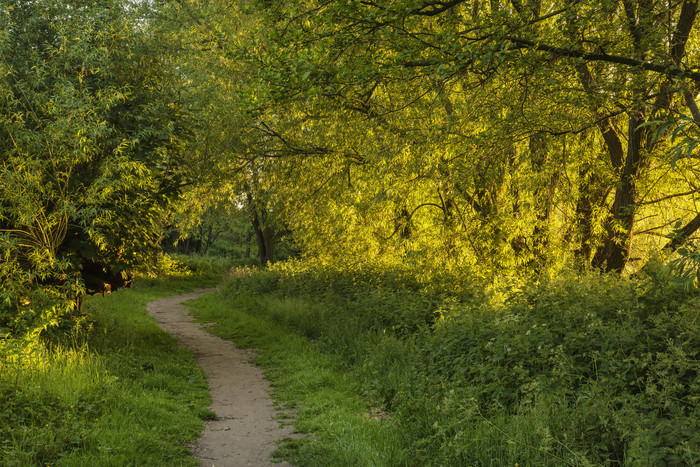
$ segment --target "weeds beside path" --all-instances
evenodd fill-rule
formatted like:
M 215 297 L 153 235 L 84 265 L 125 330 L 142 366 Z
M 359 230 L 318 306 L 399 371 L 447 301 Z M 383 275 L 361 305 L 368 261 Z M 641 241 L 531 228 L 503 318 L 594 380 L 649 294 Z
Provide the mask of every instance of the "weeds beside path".
M 202 420 L 213 416 L 207 408 L 210 400 L 203 372 L 196 364 L 194 355 L 161 330 L 146 312 L 147 303 L 174 293 L 182 293 L 214 283 L 200 278 L 169 278 L 165 280 L 139 280 L 132 290 L 121 290 L 106 297 L 89 297 L 84 304 L 89 327 L 84 330 L 57 336 L 57 340 L 49 345 L 24 341 L 8 341 L 0 365 L 0 466 L 52 465 L 57 466 L 198 465 L 186 445 L 195 441 L 202 430 Z

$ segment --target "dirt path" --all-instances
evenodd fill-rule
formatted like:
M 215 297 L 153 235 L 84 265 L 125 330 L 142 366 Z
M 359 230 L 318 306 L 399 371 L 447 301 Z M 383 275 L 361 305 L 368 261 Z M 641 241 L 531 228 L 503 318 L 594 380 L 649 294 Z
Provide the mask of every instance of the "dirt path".
M 194 455 L 202 461 L 202 466 L 230 467 L 255 466 L 289 466 L 285 463 L 271 464 L 269 456 L 276 446 L 274 441 L 290 435 L 288 431 L 278 427 L 278 423 L 272 419 L 277 414 L 268 395 L 269 386 L 260 369 L 250 362 L 256 356 L 248 350 L 237 348 L 233 342 L 224 340 L 207 332 L 201 324 L 193 321 L 182 302 L 216 290 L 206 289 L 187 294 L 169 297 L 149 303 L 147 310 L 163 329 L 178 339 L 182 345 L 194 351 L 198 362 L 206 374 L 212 398 L 211 408 L 217 415 L 218 419 L 205 422 L 205 428 L 199 441 L 193 448 Z

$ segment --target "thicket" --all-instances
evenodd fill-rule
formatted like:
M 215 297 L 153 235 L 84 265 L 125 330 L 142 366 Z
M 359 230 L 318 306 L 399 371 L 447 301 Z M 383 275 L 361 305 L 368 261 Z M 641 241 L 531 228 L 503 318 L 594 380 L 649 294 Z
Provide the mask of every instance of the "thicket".
M 693 465 L 700 461 L 699 422 L 700 296 L 688 291 L 662 268 L 634 280 L 594 273 L 582 274 L 564 270 L 535 282 L 486 287 L 463 276 L 420 277 L 404 266 L 325 266 L 311 262 L 286 262 L 265 270 L 235 269 L 224 291 L 232 301 L 259 317 L 267 318 L 310 340 L 358 378 L 360 392 L 389 415 L 387 423 L 396 423 L 404 433 L 404 447 L 418 465 L 507 465 L 515 461 L 525 465 Z
M 179 94 L 181 82 L 162 46 L 164 40 L 148 27 L 153 15 L 148 7 L 120 1 L 27 1 L 7 0 L 0 2 L 0 214 L 0 337 L 36 334 L 77 321 L 81 298 L 86 291 L 103 292 L 130 284 L 134 270 L 149 267 L 158 259 L 160 237 L 190 170 L 182 147 L 189 125 Z

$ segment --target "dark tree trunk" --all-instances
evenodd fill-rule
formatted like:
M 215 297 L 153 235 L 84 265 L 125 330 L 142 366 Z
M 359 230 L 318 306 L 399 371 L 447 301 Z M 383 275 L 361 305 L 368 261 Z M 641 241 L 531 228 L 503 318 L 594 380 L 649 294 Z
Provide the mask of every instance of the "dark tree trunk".
M 207 230 L 205 235 L 203 237 L 203 249 L 202 254 L 205 255 L 207 254 L 209 248 L 215 239 L 214 231 L 213 230 L 213 226 L 210 225 Z
M 641 112 L 630 114 L 629 123 L 629 140 L 625 165 L 620 175 L 611 212 L 605 223 L 605 230 L 606 234 L 603 246 L 597 250 L 592 262 L 593 267 L 603 268 L 608 272 L 622 272 L 628 261 L 635 215 L 637 197 L 635 181 L 638 175 L 641 161 L 641 142 L 645 131 L 638 126 L 643 122 Z
M 700 229 L 700 214 L 697 214 L 691 221 L 675 233 L 675 234 L 671 239 L 663 248 L 668 251 L 673 252 L 680 248 L 690 236 Z
M 398 231 L 400 238 L 406 240 L 410 238 L 412 233 L 411 215 L 406 207 L 402 207 L 400 211 L 398 211 L 397 216 L 394 221 L 395 226 L 395 230 Z
M 252 195 L 249 191 L 246 195 L 254 233 L 256 238 L 261 266 L 265 266 L 273 262 L 274 258 L 274 247 L 272 231 L 267 221 L 267 216 L 263 207 L 259 213 Z
M 549 246 L 549 225 L 551 220 L 551 216 L 556 184 L 557 184 L 558 174 L 556 170 L 552 170 L 545 184 L 537 184 L 533 194 L 534 198 L 535 214 L 536 219 L 532 234 L 532 250 L 535 262 L 542 266 L 546 265 L 547 257 L 547 253 Z M 530 139 L 530 155 L 533 172 L 541 174 L 547 170 L 546 164 L 548 157 L 548 144 L 543 134 L 533 135 Z
M 251 254 L 251 249 L 249 245 L 252 240 L 253 233 L 252 231 L 248 231 L 246 239 L 246 249 L 245 256 L 246 258 L 250 258 Z
M 576 215 L 576 228 L 579 238 L 579 248 L 574 252 L 580 264 L 590 265 L 593 244 L 595 244 L 595 240 L 593 236 L 594 228 L 594 215 L 595 209 L 601 205 L 606 195 L 606 190 L 601 184 L 600 177 L 592 171 L 591 166 L 585 165 L 579 168 L 578 195 L 575 211 Z
M 266 221 L 262 231 L 263 235 L 263 239 L 265 246 L 265 253 L 264 264 L 271 264 L 274 260 L 274 247 L 273 234 L 269 225 Z

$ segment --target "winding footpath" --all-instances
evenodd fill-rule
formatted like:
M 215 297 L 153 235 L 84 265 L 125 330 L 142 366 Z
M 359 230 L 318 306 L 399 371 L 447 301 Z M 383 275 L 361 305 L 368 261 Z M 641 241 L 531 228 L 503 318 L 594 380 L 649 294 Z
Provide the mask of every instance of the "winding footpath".
M 195 352 L 198 363 L 206 374 L 212 400 L 211 410 L 217 415 L 217 420 L 206 421 L 202 436 L 192 450 L 203 466 L 232 467 L 255 466 L 290 466 L 286 463 L 271 464 L 270 453 L 277 447 L 274 441 L 291 435 L 289 431 L 281 428 L 273 418 L 277 414 L 269 397 L 269 385 L 260 369 L 251 362 L 255 355 L 252 351 L 237 348 L 233 342 L 222 339 L 206 331 L 205 326 L 194 321 L 182 303 L 217 289 L 205 289 L 190 293 L 169 297 L 149 303 L 147 308 L 150 315 L 154 317 L 162 329 L 177 338 L 183 346 Z

